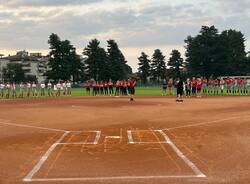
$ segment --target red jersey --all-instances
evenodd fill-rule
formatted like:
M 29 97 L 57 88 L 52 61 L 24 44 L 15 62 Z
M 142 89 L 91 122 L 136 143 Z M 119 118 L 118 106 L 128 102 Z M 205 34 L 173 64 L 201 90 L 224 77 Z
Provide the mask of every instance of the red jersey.
M 113 86 L 113 82 L 109 81 L 111 82 L 108 82 L 108 86 L 111 87 Z
M 127 87 L 127 82 L 125 80 L 123 83 L 123 87 Z
M 119 87 L 123 87 L 123 82 L 121 80 L 119 83 Z
M 85 84 L 86 89 L 87 88 L 90 88 L 90 82 L 88 80 Z
M 215 86 L 218 86 L 219 85 L 219 81 L 217 80 L 215 80 L 214 83 Z
M 108 87 L 108 83 L 106 81 L 104 84 L 104 87 Z
M 136 83 L 134 80 L 130 80 L 129 83 L 130 88 L 134 88 Z
M 196 80 L 192 80 L 191 84 L 193 88 L 196 88 L 197 86 L 197 81 Z
M 199 80 L 197 82 L 197 88 L 200 89 L 202 88 L 202 82 L 203 81 Z
M 208 82 L 209 86 L 212 86 L 213 84 L 213 80 L 210 79 Z
M 205 85 L 207 85 L 207 79 L 203 79 L 202 83 Z
M 168 87 L 172 87 L 173 85 L 173 84 L 172 80 L 169 80 L 168 83 Z

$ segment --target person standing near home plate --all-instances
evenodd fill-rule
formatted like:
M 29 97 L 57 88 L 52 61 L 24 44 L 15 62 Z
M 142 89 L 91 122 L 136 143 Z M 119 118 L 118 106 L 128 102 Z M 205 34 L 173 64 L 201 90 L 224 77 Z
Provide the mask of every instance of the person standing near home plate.
M 181 79 L 179 79 L 177 83 L 177 87 L 176 85 L 177 89 L 177 97 L 176 101 L 179 102 L 183 102 L 183 97 L 184 87 L 183 80 Z
M 134 101 L 135 89 L 136 81 L 132 79 L 129 80 L 130 92 L 130 101 Z

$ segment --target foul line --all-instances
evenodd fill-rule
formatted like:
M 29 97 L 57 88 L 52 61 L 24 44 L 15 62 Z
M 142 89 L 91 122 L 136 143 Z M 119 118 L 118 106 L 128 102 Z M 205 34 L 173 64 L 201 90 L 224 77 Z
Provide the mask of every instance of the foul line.
M 61 132 L 68 132 L 65 130 L 51 128 L 48 128 L 36 126 L 26 125 L 13 123 L 1 122 L 0 123 L 1 124 L 6 125 L 19 127 L 26 128 L 30 128 L 44 130 L 54 131 Z
M 206 175 L 201 172 L 198 168 L 198 167 L 195 166 L 194 163 L 193 163 L 181 152 L 171 140 L 163 131 L 164 130 L 158 130 L 159 133 L 164 137 L 166 141 L 172 148 L 181 159 L 191 168 L 198 178 L 199 177 L 206 177 Z
M 23 180 L 24 181 L 32 181 L 33 176 L 39 171 L 41 167 L 46 161 L 50 155 L 54 150 L 58 144 L 59 143 L 66 137 L 64 136 L 66 136 L 71 132 L 66 131 L 57 141 L 53 144 L 41 158 L 39 161 L 28 174 Z
M 179 126 L 170 128 L 162 129 L 165 130 L 171 130 L 184 128 L 193 127 L 205 125 L 216 123 L 221 122 L 232 120 L 242 118 L 242 119 L 245 118 L 249 118 L 250 116 L 236 116 L 234 117 L 228 118 L 216 120 L 206 122 L 194 124 Z

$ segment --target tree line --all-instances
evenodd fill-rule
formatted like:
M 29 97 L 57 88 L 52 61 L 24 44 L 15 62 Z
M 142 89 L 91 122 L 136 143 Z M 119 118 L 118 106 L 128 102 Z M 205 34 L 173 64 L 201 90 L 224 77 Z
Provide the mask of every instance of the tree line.
M 169 60 L 166 63 L 165 57 L 159 49 L 156 49 L 151 59 L 143 51 L 138 59 L 138 75 L 144 84 L 148 83 L 149 81 L 158 82 L 168 78 L 190 77 L 193 76 L 199 77 L 214 78 L 221 76 L 229 76 L 250 75 L 250 54 L 247 54 L 245 50 L 245 39 L 243 33 L 232 29 L 223 31 L 221 33 L 213 26 L 202 26 L 202 27 L 198 35 L 194 36 L 189 36 L 184 40 L 186 50 L 185 55 L 186 59 L 185 60 L 181 57 L 181 53 L 177 50 L 172 50 Z
M 62 41 L 60 39 L 56 34 L 52 34 L 49 38 L 50 50 L 49 56 L 50 56 L 49 64 L 50 70 L 46 74 L 48 79 L 59 80 L 65 80 L 82 81 L 92 79 L 99 81 L 107 81 L 110 79 L 114 80 L 118 80 L 127 79 L 128 75 L 132 73 L 132 69 L 127 63 L 123 54 L 119 48 L 117 43 L 113 40 L 107 40 L 107 51 L 100 46 L 100 42 L 96 39 L 91 40 L 88 44 L 83 50 L 83 55 L 86 58 L 82 60 L 80 55 L 76 54 L 76 49 L 72 46 L 68 40 Z

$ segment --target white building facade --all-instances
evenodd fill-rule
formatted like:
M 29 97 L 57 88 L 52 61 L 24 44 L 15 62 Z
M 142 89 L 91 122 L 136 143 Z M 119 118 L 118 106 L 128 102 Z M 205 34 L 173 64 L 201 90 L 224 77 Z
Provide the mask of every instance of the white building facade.
M 25 70 L 25 75 L 27 76 L 31 76 L 36 77 L 36 78 L 39 83 L 46 80 L 46 76 L 43 75 L 48 71 L 49 67 L 48 68 L 49 57 L 47 56 L 42 56 L 42 54 L 40 53 L 29 53 L 25 51 L 20 51 L 15 55 L 9 56 L 0 58 L 0 79 L 3 80 L 3 68 L 6 68 L 9 62 L 10 63 L 18 63 L 23 65 L 23 69 Z

